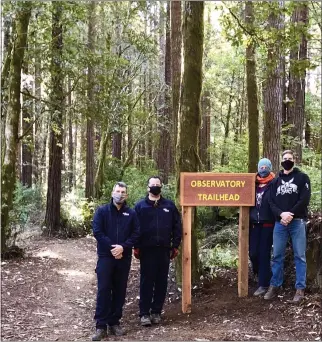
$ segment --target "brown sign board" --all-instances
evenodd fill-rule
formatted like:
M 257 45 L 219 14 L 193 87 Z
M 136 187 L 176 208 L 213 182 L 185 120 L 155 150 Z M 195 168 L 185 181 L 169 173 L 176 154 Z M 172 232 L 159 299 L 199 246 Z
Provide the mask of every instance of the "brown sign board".
M 254 206 L 255 202 L 255 181 L 256 173 L 194 173 L 184 172 L 180 174 L 180 202 L 181 206 Z

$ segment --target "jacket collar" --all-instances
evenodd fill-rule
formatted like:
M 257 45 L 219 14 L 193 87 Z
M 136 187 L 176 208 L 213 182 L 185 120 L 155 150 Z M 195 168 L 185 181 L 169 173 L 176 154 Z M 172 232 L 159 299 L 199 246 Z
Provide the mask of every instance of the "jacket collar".
M 148 194 L 145 198 L 146 203 L 147 203 L 151 206 L 157 206 L 164 201 L 164 198 L 161 196 L 163 195 L 161 195 L 159 200 L 157 201 L 154 201 L 150 200 Z M 156 203 L 157 202 L 157 205 L 155 205 Z
M 111 211 L 112 210 L 116 210 L 120 212 L 123 212 L 127 210 L 128 208 L 126 201 L 124 201 L 122 206 L 121 206 L 120 210 L 117 210 L 117 208 L 114 203 L 113 200 L 114 199 L 111 199 L 110 204 Z

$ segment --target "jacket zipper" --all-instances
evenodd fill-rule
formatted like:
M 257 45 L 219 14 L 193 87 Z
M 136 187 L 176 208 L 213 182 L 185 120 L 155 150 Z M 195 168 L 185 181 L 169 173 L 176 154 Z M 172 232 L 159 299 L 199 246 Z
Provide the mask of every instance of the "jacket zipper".
M 157 216 L 156 214 L 157 220 L 157 240 L 159 244 L 159 234 L 158 219 L 158 208 L 156 208 L 157 212 Z
M 117 245 L 119 242 L 119 213 L 117 213 Z

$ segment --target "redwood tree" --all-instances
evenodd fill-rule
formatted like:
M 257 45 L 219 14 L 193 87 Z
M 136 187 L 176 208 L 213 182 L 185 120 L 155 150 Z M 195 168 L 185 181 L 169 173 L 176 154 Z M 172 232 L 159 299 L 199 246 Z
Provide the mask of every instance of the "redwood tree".
M 248 129 L 249 133 L 248 152 L 248 172 L 257 172 L 257 165 L 259 158 L 259 117 L 257 88 L 256 73 L 256 64 L 255 43 L 252 35 L 246 48 L 246 86 L 247 90 L 248 112 Z M 250 32 L 254 32 L 254 6 L 252 1 L 247 1 L 245 8 L 245 22 L 247 25 Z
M 281 131 L 283 104 L 283 59 L 281 53 L 281 48 L 282 38 L 281 34 L 283 26 L 283 17 L 279 12 L 279 2 L 270 4 L 271 8 L 271 12 L 268 19 L 268 31 L 270 34 L 270 38 L 268 42 L 267 62 L 267 66 L 263 88 L 264 119 L 263 136 L 263 156 L 271 160 L 273 169 L 275 172 L 279 170 L 280 164 Z
M 200 159 L 198 153 L 198 137 L 201 119 L 200 108 L 200 98 L 202 86 L 202 67 L 203 49 L 204 27 L 204 2 L 198 1 L 187 1 L 185 4 L 183 28 L 183 48 L 184 66 L 180 98 L 180 104 L 179 119 L 176 162 L 177 166 L 177 195 L 179 194 L 180 180 L 180 172 L 195 172 L 199 171 L 200 165 Z M 198 253 L 196 231 L 196 211 L 193 207 L 192 220 L 192 252 L 191 256 L 192 262 L 192 279 L 196 280 L 199 274 Z M 180 266 L 177 274 L 180 275 Z
M 305 84 L 306 70 L 308 65 L 307 54 L 307 36 L 308 16 L 309 12 L 307 3 L 303 2 L 298 2 L 292 15 L 292 20 L 295 42 L 291 48 L 290 59 L 289 84 L 288 89 L 287 119 L 287 123 L 291 125 L 289 133 L 294 140 L 295 143 L 293 147 L 297 156 L 297 162 L 301 163 L 302 159 L 302 155 L 305 115 Z M 300 33 L 300 40 L 297 39 L 298 33 Z
M 51 92 L 50 96 L 51 108 L 50 137 L 49 148 L 49 158 L 48 181 L 46 213 L 45 219 L 46 233 L 51 236 L 60 230 L 60 215 L 61 183 L 62 160 L 63 126 L 63 107 L 64 103 L 63 84 L 64 77 L 62 65 L 63 57 L 63 39 L 62 14 L 63 2 L 59 1 L 52 1 L 52 41 L 51 50 L 52 54 L 50 71 L 51 73 Z
M 3 254 L 7 247 L 7 241 L 11 234 L 9 226 L 9 212 L 12 208 L 16 177 L 16 164 L 18 140 L 18 132 L 21 107 L 20 99 L 21 73 L 25 49 L 27 45 L 27 39 L 28 29 L 32 6 L 32 2 L 23 2 L 17 4 L 17 11 L 15 17 L 15 33 L 16 37 L 13 43 L 12 52 L 12 56 L 10 60 L 9 78 L 8 87 L 8 110 L 6 114 L 4 160 L 2 166 L 1 193 L 1 248 Z

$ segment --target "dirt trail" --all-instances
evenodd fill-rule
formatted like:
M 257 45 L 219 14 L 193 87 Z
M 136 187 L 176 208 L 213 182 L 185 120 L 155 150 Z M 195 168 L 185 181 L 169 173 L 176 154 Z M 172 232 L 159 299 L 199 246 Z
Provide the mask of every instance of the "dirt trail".
M 67 341 L 90 340 L 95 326 L 93 319 L 96 291 L 95 265 L 96 261 L 96 246 L 93 237 L 74 240 L 51 240 L 39 239 L 32 242 L 28 248 L 28 257 L 22 260 L 2 261 L 2 340 L 29 341 L 33 340 L 54 341 Z M 127 331 L 127 335 L 121 338 L 109 337 L 109 340 L 190 340 L 200 341 L 215 340 L 322 340 L 321 325 L 322 314 L 321 296 L 314 294 L 308 294 L 305 301 L 299 306 L 290 305 L 287 301 L 291 298 L 293 291 L 285 291 L 275 302 L 266 302 L 262 299 L 250 297 L 242 299 L 237 297 L 236 272 L 221 271 L 215 279 L 203 288 L 195 291 L 193 297 L 193 312 L 189 315 L 181 314 L 181 302 L 174 294 L 168 298 L 163 322 L 159 327 L 143 328 L 138 325 L 138 293 L 139 265 L 135 260 L 132 265 L 128 288 L 128 294 L 123 317 L 123 325 Z

